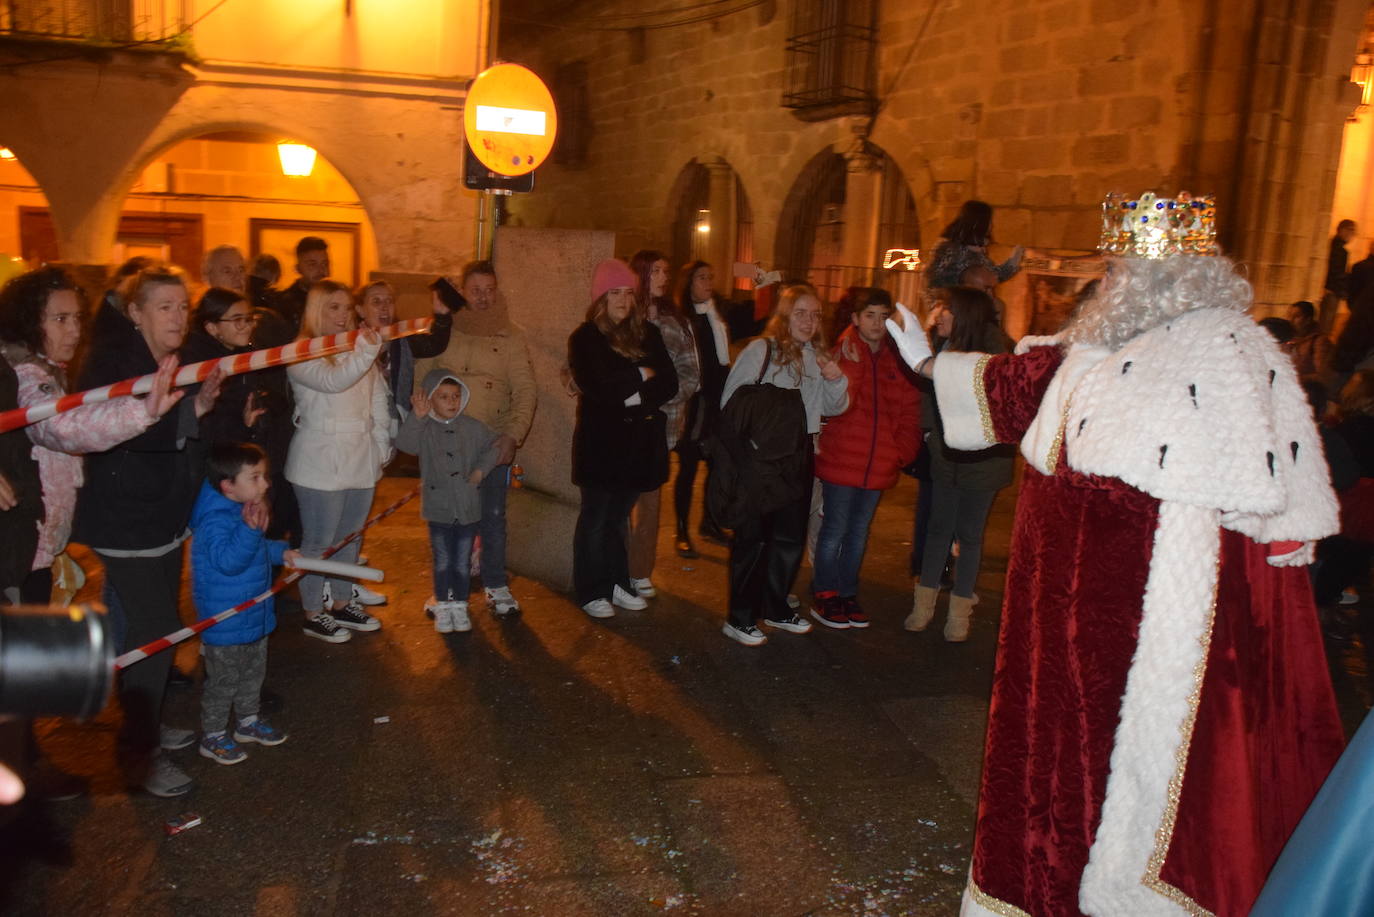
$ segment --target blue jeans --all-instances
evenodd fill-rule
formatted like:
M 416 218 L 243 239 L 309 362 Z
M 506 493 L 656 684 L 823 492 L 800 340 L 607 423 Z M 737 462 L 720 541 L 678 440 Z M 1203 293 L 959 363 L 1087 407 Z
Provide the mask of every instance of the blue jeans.
M 479 524 L 448 524 L 429 522 L 428 526 L 431 546 L 434 593 L 436 601 L 467 601 L 470 587 L 471 554 L 473 542 L 478 532 Z
M 883 491 L 822 482 L 823 517 L 815 548 L 813 590 L 817 593 L 835 592 L 844 597 L 857 596 L 860 570 L 871 522 Z
M 506 515 L 507 492 L 509 484 L 510 465 L 499 465 L 485 476 L 479 487 L 481 502 L 481 516 L 478 533 L 481 537 L 480 558 L 481 577 L 484 588 L 495 589 L 507 586 L 506 557 L 507 524 Z

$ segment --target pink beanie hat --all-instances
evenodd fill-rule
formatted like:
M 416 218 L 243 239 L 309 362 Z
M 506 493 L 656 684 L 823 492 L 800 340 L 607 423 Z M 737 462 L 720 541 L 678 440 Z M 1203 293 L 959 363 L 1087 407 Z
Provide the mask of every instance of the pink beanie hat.
M 601 261 L 595 269 L 592 284 L 592 294 L 593 300 L 598 299 L 610 290 L 623 287 L 635 288 L 638 284 L 638 280 L 636 276 L 626 263 L 618 259 L 612 258 Z

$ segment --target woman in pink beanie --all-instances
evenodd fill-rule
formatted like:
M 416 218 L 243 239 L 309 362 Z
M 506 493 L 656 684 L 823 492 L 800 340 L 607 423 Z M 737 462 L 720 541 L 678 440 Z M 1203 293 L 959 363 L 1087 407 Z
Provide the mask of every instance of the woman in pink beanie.
M 624 262 L 608 258 L 595 268 L 588 318 L 569 337 L 569 366 L 580 397 L 572 453 L 572 479 L 581 488 L 582 500 L 574 537 L 574 589 L 578 603 L 591 617 L 606 618 L 615 615 L 613 605 L 636 610 L 647 606 L 630 585 L 626 543 L 629 512 L 642 492 L 658 490 L 668 477 L 666 418 L 660 407 L 677 393 L 677 376 L 658 329 L 642 319 L 635 307 L 636 276 Z

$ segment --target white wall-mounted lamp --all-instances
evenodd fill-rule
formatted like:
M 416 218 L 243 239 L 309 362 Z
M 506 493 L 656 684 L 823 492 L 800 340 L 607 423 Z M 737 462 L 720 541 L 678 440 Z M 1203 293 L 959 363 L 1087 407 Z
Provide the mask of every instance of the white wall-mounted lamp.
M 8 147 L 0 147 L 0 160 L 7 161 L 14 161 L 16 158 L 15 154 Z
M 316 150 L 308 145 L 292 142 L 281 141 L 276 145 L 282 172 L 287 176 L 307 177 L 311 176 L 317 155 Z

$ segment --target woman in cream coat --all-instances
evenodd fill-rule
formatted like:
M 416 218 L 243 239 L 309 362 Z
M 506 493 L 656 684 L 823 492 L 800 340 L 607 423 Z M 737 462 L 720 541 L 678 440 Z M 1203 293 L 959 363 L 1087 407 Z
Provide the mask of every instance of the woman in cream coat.
M 284 475 L 293 487 L 302 513 L 302 555 L 318 559 L 325 549 L 363 527 L 381 470 L 392 454 L 387 389 L 375 361 L 383 343 L 375 331 L 365 328 L 351 352 L 292 364 L 287 371 L 295 399 L 295 431 L 288 453 Z M 306 617 L 304 633 L 333 644 L 348 641 L 352 630 L 376 631 L 381 623 L 363 611 L 361 604 L 349 601 L 351 583 L 331 579 L 330 594 L 331 608 L 324 608 L 324 576 L 304 576 L 300 589 Z M 315 284 L 308 292 L 300 336 L 308 338 L 353 330 L 355 319 L 352 297 L 346 286 L 327 280 Z M 336 553 L 332 559 L 355 564 L 360 550 L 360 538 Z

